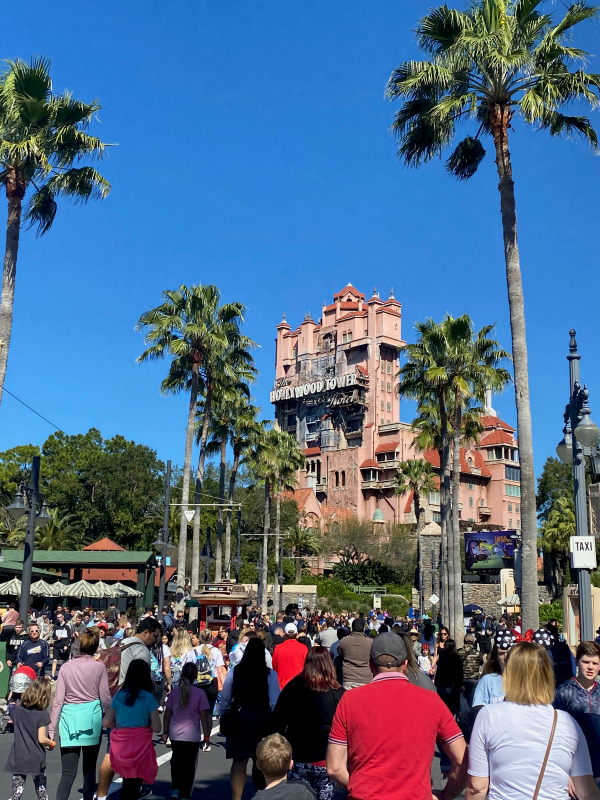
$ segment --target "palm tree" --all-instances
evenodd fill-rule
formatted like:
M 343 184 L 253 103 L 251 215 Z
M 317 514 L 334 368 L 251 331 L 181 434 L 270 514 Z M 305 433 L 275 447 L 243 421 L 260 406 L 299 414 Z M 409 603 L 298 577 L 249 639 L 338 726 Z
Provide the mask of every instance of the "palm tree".
M 48 509 L 50 519 L 44 527 L 36 531 L 35 538 L 35 548 L 45 550 L 71 550 L 78 549 L 87 543 L 89 539 L 85 534 L 80 525 L 72 514 L 62 512 L 57 508 Z M 25 539 L 26 529 L 16 529 L 8 536 L 8 543 L 13 546 L 22 545 Z
M 104 199 L 110 191 L 110 184 L 91 166 L 73 166 L 77 162 L 102 158 L 107 145 L 87 132 L 92 118 L 102 107 L 95 101 L 86 103 L 73 99 L 70 93 L 53 94 L 48 59 L 37 57 L 28 64 L 20 60 L 8 62 L 8 68 L 0 78 L 0 182 L 5 188 L 8 201 L 8 215 L 0 313 L 0 404 L 4 386 L 12 328 L 17 263 L 22 215 L 22 203 L 29 189 L 33 188 L 25 213 L 25 220 L 37 228 L 38 236 L 46 233 L 51 227 L 57 211 L 57 199 L 67 197 L 78 203 L 85 203 L 90 199 Z
M 178 567 L 177 608 L 183 609 L 184 586 L 186 567 L 188 510 L 192 452 L 198 397 L 203 370 L 208 360 L 225 350 L 233 333 L 242 321 L 244 309 L 243 305 L 237 302 L 220 305 L 220 294 L 216 285 L 200 285 L 184 286 L 163 292 L 163 303 L 141 315 L 135 327 L 137 331 L 146 330 L 145 341 L 147 348 L 137 360 L 142 362 L 162 359 L 169 355 L 171 362 L 168 374 L 161 383 L 161 394 L 176 394 L 186 388 L 190 393 L 186 432 L 178 555 Z M 197 563 L 200 554 L 193 552 L 193 558 Z
M 422 512 L 421 497 L 431 491 L 437 491 L 438 485 L 434 478 L 433 468 L 427 460 L 418 458 L 401 462 L 400 467 L 396 474 L 396 482 L 395 495 L 401 495 L 412 491 L 414 500 L 414 509 L 418 536 L 422 528 L 421 518 Z
M 578 134 L 597 149 L 597 135 L 586 117 L 563 114 L 566 106 L 574 100 L 596 106 L 600 77 L 581 69 L 588 54 L 572 45 L 573 29 L 598 15 L 597 9 L 584 1 L 571 4 L 560 21 L 537 10 L 542 0 L 475 0 L 466 12 L 442 6 L 429 12 L 418 24 L 417 41 L 427 59 L 402 63 L 392 74 L 386 89 L 387 98 L 404 100 L 392 126 L 399 141 L 398 156 L 408 165 L 417 166 L 441 154 L 453 139 L 457 122 L 475 120 L 476 133 L 460 142 L 446 162 L 449 173 L 462 180 L 472 177 L 485 154 L 479 137 L 489 134 L 493 139 L 498 173 L 511 330 L 521 474 L 523 557 L 522 595 L 524 628 L 539 627 L 535 484 L 524 306 L 518 245 L 513 170 L 507 141 L 512 119 L 518 113 L 527 124 L 536 124 L 553 136 Z
M 440 461 L 441 483 L 442 570 L 448 589 L 443 588 L 444 612 L 452 634 L 460 642 L 463 632 L 459 517 L 460 467 L 460 445 L 463 437 L 462 410 L 472 399 L 483 400 L 486 386 L 500 391 L 510 378 L 507 371 L 497 365 L 510 356 L 498 348 L 498 343 L 488 337 L 495 326 L 486 326 L 474 336 L 471 319 L 466 314 L 456 319 L 448 315 L 438 324 L 431 319 L 417 325 L 420 341 L 405 348 L 409 359 L 400 371 L 400 393 L 430 407 L 435 399 L 440 422 Z M 450 465 L 450 431 L 453 437 L 453 459 Z M 452 496 L 452 511 L 448 506 Z M 450 488 L 450 474 L 452 470 L 452 484 Z M 450 513 L 453 524 L 450 529 Z
M 259 434 L 260 428 L 257 418 L 260 409 L 252 404 L 246 397 L 238 396 L 231 405 L 232 411 L 232 422 L 229 435 L 231 446 L 233 450 L 233 462 L 229 478 L 224 555 L 224 577 L 229 580 L 231 569 L 231 531 L 232 507 L 238 471 L 241 464 L 245 462 L 246 458 Z
M 295 578 L 296 584 L 300 584 L 303 570 L 302 557 L 313 554 L 318 554 L 321 548 L 321 544 L 319 536 L 312 528 L 307 528 L 301 525 L 297 525 L 286 533 L 286 543 L 291 547 L 294 554 L 295 562 Z
M 266 428 L 267 422 L 263 422 L 263 429 L 257 439 L 253 452 L 251 462 L 252 470 L 256 477 L 264 481 L 264 512 L 263 535 L 263 570 L 262 579 L 259 584 L 257 603 L 260 607 L 267 604 L 268 546 L 268 538 L 270 533 L 271 513 L 271 488 L 278 473 L 279 462 L 278 455 L 279 431 Z
M 545 553 L 552 554 L 555 560 L 553 579 L 561 585 L 567 574 L 568 555 L 570 550 L 570 537 L 576 535 L 575 514 L 574 500 L 566 497 L 559 497 L 553 503 L 547 519 L 542 524 L 540 530 L 540 543 Z
M 276 479 L 277 484 L 276 505 L 275 550 L 274 602 L 277 604 L 279 575 L 281 502 L 282 490 L 287 489 L 293 489 L 297 484 L 297 472 L 305 466 L 306 460 L 304 452 L 299 448 L 296 437 L 284 431 L 279 431 L 277 447 L 277 457 L 278 461 Z
M 213 400 L 217 398 L 222 423 L 219 429 L 219 450 L 221 454 L 218 524 L 215 557 L 215 581 L 221 581 L 222 572 L 223 507 L 225 488 L 226 450 L 230 422 L 228 406 L 239 397 L 248 397 L 250 393 L 248 384 L 255 381 L 257 372 L 248 349 L 257 345 L 247 337 L 240 334 L 238 328 L 229 327 L 226 331 L 227 343 L 223 351 L 215 350 L 209 354 L 204 365 L 202 382 L 204 397 L 198 408 L 198 416 L 202 421 L 198 428 L 199 456 L 195 489 L 195 511 L 193 529 L 192 580 L 192 590 L 198 589 L 198 571 L 200 552 L 200 507 L 205 461 L 208 450 L 208 438 L 213 416 Z

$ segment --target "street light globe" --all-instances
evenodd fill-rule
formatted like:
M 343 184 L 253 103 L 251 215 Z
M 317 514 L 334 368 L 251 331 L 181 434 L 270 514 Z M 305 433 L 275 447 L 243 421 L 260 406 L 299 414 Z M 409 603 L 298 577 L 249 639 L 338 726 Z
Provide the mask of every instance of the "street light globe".
M 45 527 L 52 518 L 48 511 L 47 503 L 44 501 L 40 510 L 36 516 L 35 523 L 36 527 L 42 528 Z
M 14 500 L 12 504 L 6 507 L 6 510 L 10 515 L 12 519 L 17 520 L 21 518 L 24 514 L 28 512 L 28 507 L 23 501 L 23 493 L 19 490 L 16 494 Z
M 574 430 L 574 435 L 581 444 L 586 447 L 590 447 L 595 444 L 598 438 L 600 431 L 595 423 L 591 419 L 589 413 L 587 414 L 583 414 L 583 417 Z
M 571 464 L 573 461 L 573 450 L 571 436 L 570 434 L 565 434 L 563 438 L 556 448 L 556 452 L 561 461 L 566 464 Z

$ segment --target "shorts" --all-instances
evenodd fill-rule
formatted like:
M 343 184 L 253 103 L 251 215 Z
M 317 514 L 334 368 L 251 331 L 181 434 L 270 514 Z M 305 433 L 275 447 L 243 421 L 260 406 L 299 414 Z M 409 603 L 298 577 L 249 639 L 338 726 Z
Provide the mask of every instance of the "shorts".
M 108 728 L 107 731 L 107 744 L 106 753 L 109 754 L 110 752 L 110 742 L 111 728 Z

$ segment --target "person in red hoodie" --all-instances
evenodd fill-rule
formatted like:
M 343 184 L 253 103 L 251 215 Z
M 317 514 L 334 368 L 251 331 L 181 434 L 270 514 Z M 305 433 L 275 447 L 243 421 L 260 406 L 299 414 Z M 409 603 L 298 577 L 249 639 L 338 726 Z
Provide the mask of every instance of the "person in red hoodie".
M 303 670 L 308 651 L 305 645 L 297 641 L 297 629 L 295 623 L 288 623 L 284 630 L 286 638 L 281 644 L 277 645 L 273 653 L 273 668 L 277 673 L 280 689 L 283 689 L 285 685 Z

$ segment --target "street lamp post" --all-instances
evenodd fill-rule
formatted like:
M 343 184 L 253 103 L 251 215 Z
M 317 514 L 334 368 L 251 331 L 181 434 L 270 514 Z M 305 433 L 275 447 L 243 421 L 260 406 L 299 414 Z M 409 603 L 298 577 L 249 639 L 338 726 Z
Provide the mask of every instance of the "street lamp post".
M 154 542 L 154 546 L 161 550 L 161 560 L 159 574 L 159 584 L 158 619 L 162 624 L 163 618 L 163 609 L 165 601 L 166 565 L 168 548 L 173 546 L 169 534 L 170 497 L 171 481 L 171 460 L 167 462 L 165 486 L 165 499 L 164 504 L 163 527 L 160 532 L 156 542 Z
M 236 555 L 233 561 L 235 572 L 235 579 L 236 583 L 239 583 L 240 575 L 240 568 L 243 562 L 241 556 L 241 508 L 238 508 L 237 529 Z
M 283 610 L 283 596 L 284 574 L 283 570 L 284 550 L 284 541 L 283 536 L 280 543 L 280 560 L 279 583 L 279 606 L 278 610 L 281 611 Z M 274 606 L 277 601 L 277 599 L 274 595 Z
M 31 487 L 21 483 L 12 504 L 6 508 L 13 519 L 17 520 L 27 513 L 28 521 L 24 547 L 22 579 L 20 602 L 20 615 L 28 623 L 30 600 L 30 592 L 32 580 L 33 558 L 35 542 L 35 528 L 45 526 L 50 519 L 44 498 L 39 494 L 40 456 L 34 456 L 32 461 L 31 480 Z M 42 502 L 40 512 L 36 512 L 40 499 Z
M 572 463 L 573 470 L 576 536 L 589 536 L 587 509 L 584 455 L 591 455 L 591 448 L 596 442 L 600 432 L 597 426 L 592 422 L 588 403 L 589 395 L 586 385 L 581 386 L 579 362 L 581 357 L 577 352 L 576 331 L 572 329 L 570 333 L 569 355 L 570 399 L 565 411 L 564 419 L 563 438 L 556 449 L 557 454 L 564 463 Z M 594 639 L 593 624 L 590 569 L 578 568 L 578 583 L 581 641 L 590 641 Z M 592 538 L 595 552 L 595 538 Z

